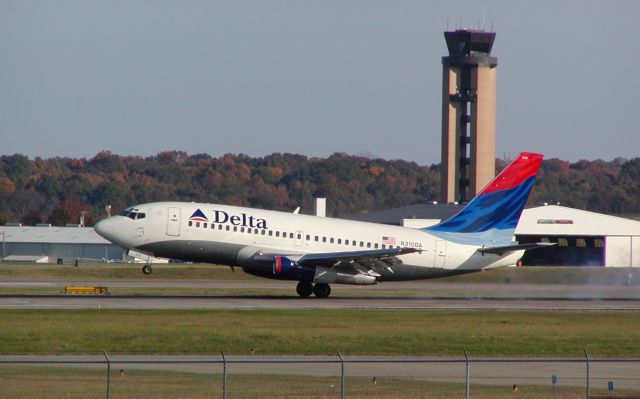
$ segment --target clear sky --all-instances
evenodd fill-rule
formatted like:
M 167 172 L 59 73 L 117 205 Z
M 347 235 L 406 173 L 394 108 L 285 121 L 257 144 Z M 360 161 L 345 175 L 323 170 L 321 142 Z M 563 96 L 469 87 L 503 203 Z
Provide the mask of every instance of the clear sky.
M 440 163 L 442 57 L 447 53 L 442 31 L 449 29 L 482 27 L 498 32 L 492 54 L 498 57 L 497 88 L 497 156 L 511 158 L 521 150 L 536 151 L 565 160 L 630 158 L 640 156 L 640 1 L 522 1 L 328 0 L 306 1 L 255 0 L 203 1 L 67 1 L 0 0 L 0 155 L 19 153 L 34 157 L 92 157 L 102 149 L 123 155 L 150 155 L 173 149 L 216 156 L 231 152 L 260 156 L 279 151 L 325 157 L 334 152 L 369 153 L 388 159 L 405 159 L 423 164 Z

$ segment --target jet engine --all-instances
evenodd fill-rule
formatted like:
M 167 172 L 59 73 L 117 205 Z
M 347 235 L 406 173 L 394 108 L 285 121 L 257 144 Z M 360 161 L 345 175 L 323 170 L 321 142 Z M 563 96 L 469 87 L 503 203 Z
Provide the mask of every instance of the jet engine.
M 281 279 L 285 279 L 303 281 L 313 281 L 315 273 L 315 268 L 313 267 L 300 265 L 296 262 L 286 257 L 280 256 L 275 256 L 273 262 L 273 275 Z

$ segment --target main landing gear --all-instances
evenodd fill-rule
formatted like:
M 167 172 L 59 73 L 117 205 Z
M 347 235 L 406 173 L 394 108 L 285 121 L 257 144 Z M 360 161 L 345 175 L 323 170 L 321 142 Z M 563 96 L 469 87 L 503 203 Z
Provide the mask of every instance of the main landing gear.
M 153 272 L 152 267 L 150 264 L 146 264 L 142 267 L 142 271 L 145 275 L 149 275 Z
M 331 289 L 329 285 L 324 283 L 316 283 L 315 286 L 312 283 L 304 281 L 300 281 L 296 288 L 297 293 L 302 297 L 309 297 L 313 293 L 316 297 L 321 298 L 326 298 L 331 294 Z

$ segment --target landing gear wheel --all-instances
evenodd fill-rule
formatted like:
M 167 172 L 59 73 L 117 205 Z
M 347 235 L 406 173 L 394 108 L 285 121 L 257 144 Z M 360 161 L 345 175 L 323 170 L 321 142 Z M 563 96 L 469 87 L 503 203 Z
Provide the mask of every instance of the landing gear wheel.
M 153 270 L 152 269 L 151 265 L 147 265 L 149 264 L 142 266 L 142 272 L 146 275 L 147 275 L 151 274 Z
M 297 292 L 300 297 L 308 297 L 314 292 L 314 288 L 312 284 L 309 282 L 304 281 L 300 281 L 297 286 L 296 289 Z
M 330 295 L 331 291 L 331 289 L 329 285 L 324 283 L 318 283 L 314 285 L 313 291 L 316 297 L 321 298 L 326 298 Z

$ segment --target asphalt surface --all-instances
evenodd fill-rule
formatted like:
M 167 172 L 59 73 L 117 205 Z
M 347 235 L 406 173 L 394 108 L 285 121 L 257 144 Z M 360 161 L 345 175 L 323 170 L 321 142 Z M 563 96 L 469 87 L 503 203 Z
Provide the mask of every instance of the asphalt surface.
M 471 384 L 510 385 L 551 385 L 551 375 L 557 375 L 559 386 L 584 386 L 586 379 L 586 358 L 470 358 L 469 371 Z M 423 379 L 432 381 L 465 383 L 466 362 L 463 357 L 345 356 L 345 377 L 375 377 L 382 383 L 387 378 Z M 227 355 L 227 370 L 230 375 L 245 374 L 294 375 L 309 376 L 339 376 L 341 367 L 338 356 L 301 356 Z M 157 370 L 206 374 L 222 374 L 222 356 L 148 355 L 109 355 L 112 370 L 124 373 L 131 369 Z M 640 359 L 591 359 L 589 375 L 591 388 L 607 388 L 607 381 L 614 381 L 617 388 L 640 389 Z M 19 355 L 0 356 L 0 364 L 18 364 L 49 367 L 94 368 L 106 369 L 106 357 L 97 355 Z
M 311 298 L 300 298 L 295 295 L 295 282 L 269 281 L 147 280 L 143 279 L 83 280 L 40 280 L 4 279 L 0 284 L 0 288 L 53 288 L 62 290 L 66 285 L 106 286 L 111 289 L 119 288 L 128 289 L 181 289 L 206 290 L 206 294 L 166 295 L 162 294 L 108 295 L 70 295 L 58 294 L 36 295 L 0 294 L 0 308 L 25 309 L 87 309 L 91 308 L 114 309 L 414 309 L 437 310 L 520 310 L 555 311 L 640 311 L 640 288 L 636 286 L 594 285 L 561 285 L 456 283 L 390 282 L 364 287 L 333 285 L 332 297 L 324 299 Z M 256 293 L 248 295 L 241 290 L 251 290 Z M 270 290 L 279 290 L 275 294 Z

